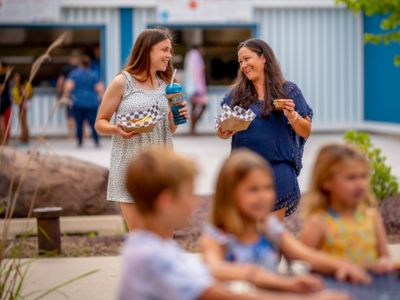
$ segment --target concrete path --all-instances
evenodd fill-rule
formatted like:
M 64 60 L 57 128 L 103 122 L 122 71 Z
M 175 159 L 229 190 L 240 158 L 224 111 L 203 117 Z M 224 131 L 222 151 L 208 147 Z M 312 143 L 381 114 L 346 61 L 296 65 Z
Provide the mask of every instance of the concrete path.
M 71 279 L 91 271 L 98 270 L 97 272 L 87 277 L 80 279 L 61 288 L 59 292 L 53 293 L 44 299 L 59 300 L 65 300 L 65 294 L 69 299 L 76 300 L 107 300 L 114 299 L 118 289 L 118 283 L 122 262 L 120 257 L 81 257 L 77 258 L 56 258 L 36 259 L 30 265 L 27 279 L 24 288 L 24 293 L 41 290 L 47 290 Z M 400 245 L 390 245 L 390 250 L 393 258 L 400 261 Z
M 56 292 L 50 294 L 43 299 L 52 300 L 63 300 L 67 299 L 76 300 L 106 300 L 115 299 L 118 287 L 118 282 L 121 265 L 121 257 L 80 257 L 78 258 L 47 258 L 35 259 L 29 264 L 28 271 L 22 294 L 25 295 L 31 292 L 46 291 L 89 272 L 96 271 L 96 272 L 86 277 L 77 280 L 67 285 L 62 287 Z M 26 299 L 34 299 L 30 297 Z
M 121 215 L 102 215 L 98 216 L 66 216 L 60 217 L 60 232 L 64 234 L 79 233 L 84 234 L 94 232 L 99 235 L 120 235 L 125 233 L 125 227 L 123 219 Z M 37 234 L 37 222 L 36 218 L 17 218 L 5 221 L 4 219 L 0 219 L 0 229 L 8 223 L 7 238 L 12 239 L 18 236 L 22 236 L 28 232 L 31 234 Z

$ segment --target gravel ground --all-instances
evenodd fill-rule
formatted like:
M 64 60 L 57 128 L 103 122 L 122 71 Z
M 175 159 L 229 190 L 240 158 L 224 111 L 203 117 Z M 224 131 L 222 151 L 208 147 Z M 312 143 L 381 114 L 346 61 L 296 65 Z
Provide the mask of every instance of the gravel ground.
M 61 256 L 71 257 L 84 256 L 112 256 L 119 255 L 124 239 L 124 235 L 106 236 L 98 236 L 89 234 L 82 236 L 62 236 L 62 252 Z M 195 213 L 188 227 L 179 231 L 175 232 L 174 237 L 183 248 L 190 252 L 199 252 L 198 240 L 202 226 L 207 220 L 208 213 L 211 207 L 210 197 L 199 197 L 199 207 Z M 36 256 L 38 252 L 37 245 L 37 237 L 31 237 L 24 240 L 19 247 L 20 252 L 19 257 L 32 257 Z M 285 223 L 289 230 L 296 234 L 300 227 L 300 222 L 298 212 L 287 218 Z M 400 243 L 400 234 L 399 230 L 393 230 L 390 226 L 388 234 L 389 243 Z M 396 201 L 392 201 L 394 205 L 398 206 Z

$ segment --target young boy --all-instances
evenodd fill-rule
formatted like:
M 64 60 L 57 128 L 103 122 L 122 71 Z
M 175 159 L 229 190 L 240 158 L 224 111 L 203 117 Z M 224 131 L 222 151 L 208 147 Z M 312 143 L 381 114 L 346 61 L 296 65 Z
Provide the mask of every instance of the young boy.
M 310 295 L 299 296 L 280 293 L 258 292 L 243 294 L 232 293 L 215 283 L 206 266 L 200 260 L 189 254 L 184 252 L 172 238 L 173 231 L 186 225 L 196 205 L 195 197 L 193 193 L 193 182 L 198 170 L 193 162 L 181 156 L 166 148 L 153 148 L 144 151 L 137 155 L 128 168 L 126 182 L 127 190 L 135 201 L 143 225 L 142 229 L 130 233 L 123 250 L 123 268 L 118 300 L 166 299 L 164 300 L 196 299 L 206 300 L 211 299 L 274 299 L 278 300 L 301 299 L 308 299 Z M 347 296 L 329 293 L 312 294 L 312 299 L 327 300 L 346 300 Z

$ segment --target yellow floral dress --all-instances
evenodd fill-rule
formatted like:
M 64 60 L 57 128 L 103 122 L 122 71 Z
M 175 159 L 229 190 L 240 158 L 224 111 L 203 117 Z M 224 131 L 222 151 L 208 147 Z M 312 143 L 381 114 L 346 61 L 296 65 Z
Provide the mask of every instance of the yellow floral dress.
M 364 266 L 374 263 L 378 258 L 377 245 L 377 241 L 375 229 L 374 220 L 371 214 L 364 210 L 359 209 L 356 211 L 353 219 L 344 219 L 332 209 L 328 209 L 328 211 L 322 213 L 322 217 L 326 227 L 325 237 L 323 241 L 320 249 L 325 252 L 337 257 L 345 258 L 356 264 Z

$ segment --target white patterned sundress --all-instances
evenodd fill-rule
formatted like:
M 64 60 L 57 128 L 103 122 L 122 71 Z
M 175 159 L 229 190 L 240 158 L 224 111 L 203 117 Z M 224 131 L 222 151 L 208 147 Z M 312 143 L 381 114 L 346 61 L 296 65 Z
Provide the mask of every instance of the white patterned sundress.
M 150 108 L 157 102 L 164 117 L 160 120 L 152 131 L 148 133 L 142 133 L 129 139 L 124 139 L 118 135 L 112 135 L 111 157 L 107 193 L 107 200 L 120 202 L 133 203 L 134 201 L 126 190 L 125 183 L 126 169 L 131 159 L 144 147 L 151 145 L 167 145 L 172 147 L 172 136 L 168 116 L 169 107 L 168 106 L 168 101 L 165 95 L 166 82 L 159 80 L 159 87 L 153 90 L 145 90 L 137 86 L 135 80 L 128 72 L 124 71 L 123 75 L 125 79 L 125 84 L 124 93 L 120 103 L 115 114 L 129 114 L 136 111 L 143 111 Z

